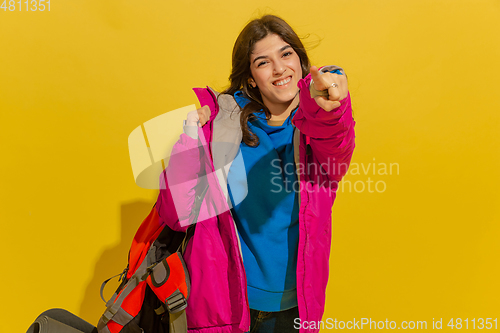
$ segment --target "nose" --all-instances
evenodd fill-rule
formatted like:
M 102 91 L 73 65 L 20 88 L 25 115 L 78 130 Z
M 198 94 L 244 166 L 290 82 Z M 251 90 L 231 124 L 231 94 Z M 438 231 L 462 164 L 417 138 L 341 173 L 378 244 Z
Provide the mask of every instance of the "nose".
M 274 75 L 278 76 L 278 77 L 282 75 L 286 70 L 286 66 L 284 64 L 281 60 L 279 60 L 275 62 L 274 71 Z

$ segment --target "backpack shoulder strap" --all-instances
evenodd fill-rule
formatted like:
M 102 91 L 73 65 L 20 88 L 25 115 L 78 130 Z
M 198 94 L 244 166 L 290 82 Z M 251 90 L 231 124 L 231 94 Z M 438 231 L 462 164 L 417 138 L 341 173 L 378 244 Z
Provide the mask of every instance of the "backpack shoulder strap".
M 193 218 L 192 219 L 192 223 L 188 228 L 186 231 L 186 234 L 182 242 L 179 247 L 181 254 L 184 254 L 185 250 L 190 239 L 194 234 L 195 228 L 198 218 L 203 200 L 205 196 L 208 189 L 208 184 L 206 184 L 204 188 L 201 192 L 201 193 L 196 195 L 195 198 L 194 209 L 193 207 L 192 214 Z

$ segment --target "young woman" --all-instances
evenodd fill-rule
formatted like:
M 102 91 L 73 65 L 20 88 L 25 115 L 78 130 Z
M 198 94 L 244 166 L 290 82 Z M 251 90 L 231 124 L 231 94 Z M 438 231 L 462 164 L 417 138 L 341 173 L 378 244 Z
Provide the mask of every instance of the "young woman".
M 226 332 L 288 332 L 298 329 L 302 332 L 318 332 L 307 323 L 321 320 L 325 303 L 325 292 L 328 278 L 331 235 L 331 210 L 339 182 L 347 170 L 354 147 L 354 126 L 346 76 L 338 66 L 312 67 L 300 39 L 288 24 L 276 16 L 266 15 L 249 23 L 241 32 L 234 45 L 229 88 L 221 94 L 209 89 L 194 89 L 203 107 L 188 114 L 182 134 L 171 155 L 184 156 L 184 161 L 170 159 L 170 164 L 183 165 L 182 169 L 168 166 L 164 177 L 179 182 L 180 177 L 185 186 L 168 187 L 168 179 L 162 184 L 156 207 L 160 218 L 168 216 L 174 199 L 179 219 L 164 219 L 173 230 L 185 231 L 188 225 L 182 222 L 182 210 L 193 206 L 196 193 L 195 186 L 203 180 L 209 188 L 202 205 L 194 235 L 188 245 L 184 256 L 191 278 L 191 294 L 186 311 L 189 332 L 205 333 Z

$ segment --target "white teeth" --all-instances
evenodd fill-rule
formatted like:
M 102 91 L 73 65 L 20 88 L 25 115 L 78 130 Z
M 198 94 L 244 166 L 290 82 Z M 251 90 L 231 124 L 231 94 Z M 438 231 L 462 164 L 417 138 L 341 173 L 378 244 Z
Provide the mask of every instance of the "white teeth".
M 286 84 L 291 81 L 291 77 L 288 78 L 277 83 L 274 83 L 274 85 L 279 86 Z

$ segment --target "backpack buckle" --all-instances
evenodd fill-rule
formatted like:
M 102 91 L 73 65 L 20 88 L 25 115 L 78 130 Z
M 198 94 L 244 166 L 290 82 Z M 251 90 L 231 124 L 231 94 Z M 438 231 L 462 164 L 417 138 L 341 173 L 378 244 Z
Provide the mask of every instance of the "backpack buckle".
M 165 304 L 170 314 L 171 313 L 175 313 L 184 310 L 187 306 L 187 302 L 183 294 L 177 289 L 174 293 L 167 298 Z

